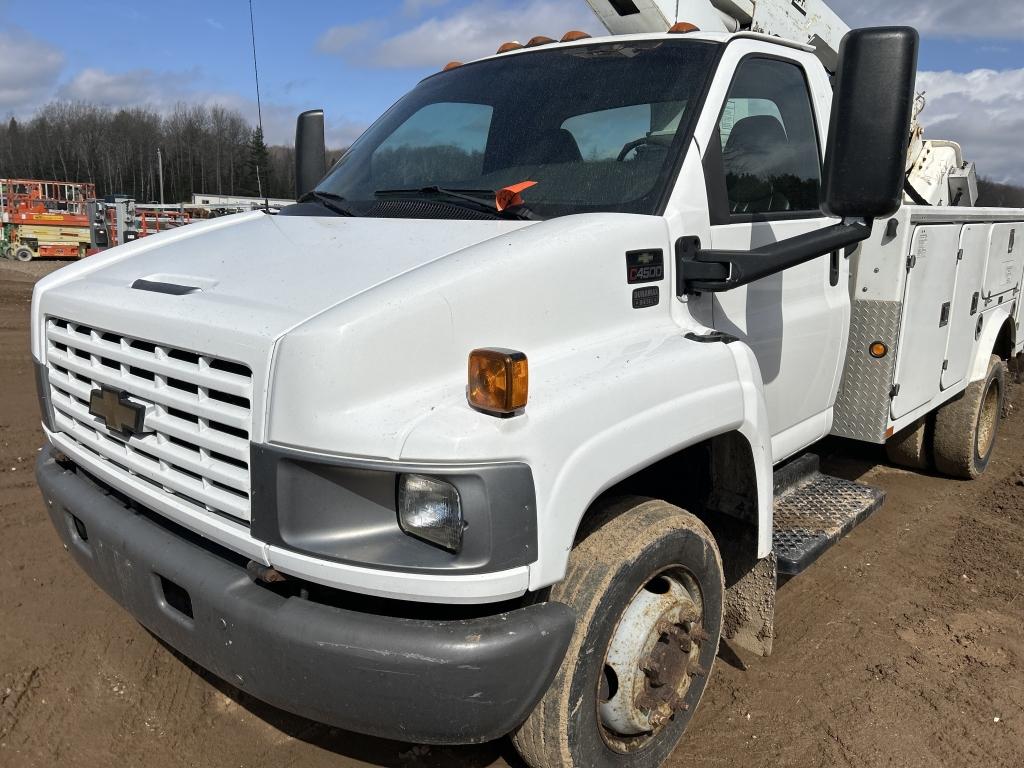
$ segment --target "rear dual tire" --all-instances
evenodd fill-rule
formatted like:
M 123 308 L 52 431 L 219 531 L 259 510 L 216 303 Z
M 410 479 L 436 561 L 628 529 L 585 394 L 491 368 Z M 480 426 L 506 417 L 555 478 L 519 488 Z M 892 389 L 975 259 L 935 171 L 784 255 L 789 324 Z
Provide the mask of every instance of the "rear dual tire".
M 1004 408 L 1006 385 L 1005 365 L 1000 357 L 993 355 L 990 360 L 986 378 L 969 385 L 963 395 L 940 408 L 936 413 L 933 452 L 936 469 L 944 474 L 961 479 L 976 479 L 986 470 L 993 454 Z
M 931 459 L 929 447 L 929 426 L 927 418 L 922 418 L 895 435 L 886 442 L 885 447 L 888 460 L 895 465 L 915 470 L 928 470 L 931 465 Z
M 1004 406 L 1006 389 L 1006 368 L 1001 358 L 993 355 L 990 359 L 986 377 L 969 385 L 963 393 L 937 410 L 933 419 L 922 418 L 892 437 L 886 444 L 887 457 L 891 463 L 914 470 L 927 470 L 932 468 L 947 476 L 963 479 L 976 479 L 985 471 L 993 455 Z
M 724 586 L 721 558 L 712 534 L 696 517 L 663 501 L 633 498 L 614 502 L 595 512 L 587 534 L 573 550 L 565 579 L 551 589 L 550 599 L 573 607 L 577 617 L 576 630 L 560 670 L 545 696 L 512 739 L 521 755 L 534 768 L 657 768 L 668 758 L 682 736 L 702 696 L 717 653 L 722 625 Z

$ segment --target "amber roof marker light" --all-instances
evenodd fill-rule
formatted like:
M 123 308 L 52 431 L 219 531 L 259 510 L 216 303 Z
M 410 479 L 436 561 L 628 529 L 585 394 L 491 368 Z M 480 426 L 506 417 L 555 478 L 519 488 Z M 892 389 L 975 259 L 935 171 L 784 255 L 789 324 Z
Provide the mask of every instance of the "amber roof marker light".
M 487 414 L 505 417 L 515 415 L 526 407 L 528 396 L 529 367 L 527 357 L 523 352 L 501 348 L 479 348 L 469 354 L 467 400 L 472 407 Z
M 546 36 L 540 35 L 534 37 L 527 42 L 526 47 L 534 47 L 556 43 L 558 41 Z
M 683 34 L 700 31 L 699 27 L 691 23 L 685 22 L 677 22 L 667 31 L 671 34 Z
M 591 39 L 591 35 L 585 32 L 577 30 L 571 30 L 562 37 L 560 41 L 561 43 L 574 42 L 586 39 Z

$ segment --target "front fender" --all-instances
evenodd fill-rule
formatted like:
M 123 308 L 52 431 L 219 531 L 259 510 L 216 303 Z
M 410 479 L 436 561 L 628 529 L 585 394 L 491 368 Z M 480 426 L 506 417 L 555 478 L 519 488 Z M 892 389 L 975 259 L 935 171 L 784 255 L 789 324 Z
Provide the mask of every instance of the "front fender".
M 642 469 L 689 446 L 727 432 L 738 431 L 750 442 L 757 473 L 759 521 L 759 557 L 771 552 L 772 456 L 759 368 L 749 348 L 740 343 L 701 343 L 685 338 L 678 329 L 667 329 L 658 337 L 644 336 L 598 343 L 554 359 L 531 360 L 531 399 L 524 415 L 506 421 L 484 416 L 466 407 L 464 395 L 419 422 L 403 446 L 403 456 L 504 456 L 525 461 L 533 469 L 538 511 L 538 561 L 531 566 L 530 589 L 539 589 L 563 578 L 576 532 L 584 514 L 602 492 Z

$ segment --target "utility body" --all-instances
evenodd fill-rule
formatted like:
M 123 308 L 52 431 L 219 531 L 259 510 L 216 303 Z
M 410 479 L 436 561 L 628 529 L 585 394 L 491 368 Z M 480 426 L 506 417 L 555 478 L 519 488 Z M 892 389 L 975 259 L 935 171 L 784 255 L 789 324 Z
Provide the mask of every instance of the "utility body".
M 32 344 L 48 445 L 38 463 L 38 479 L 55 525 L 82 568 L 154 633 L 230 683 L 287 710 L 356 731 L 428 743 L 474 743 L 511 733 L 531 765 L 660 765 L 678 741 L 702 695 L 721 639 L 746 654 L 771 652 L 777 577 L 797 574 L 881 504 L 881 491 L 822 474 L 808 449 L 830 434 L 888 446 L 895 461 L 971 478 L 986 468 L 999 422 L 1007 362 L 1018 356 L 1024 211 L 976 209 L 958 147 L 926 186 L 912 151 L 917 34 L 902 28 L 845 32 L 831 15 L 792 41 L 749 31 L 757 16 L 694 3 L 732 30 L 667 32 L 670 3 L 592 2 L 608 25 L 647 23 L 632 34 L 503 45 L 503 53 L 429 77 L 376 123 L 323 179 L 322 112 L 302 115 L 297 140 L 300 203 L 274 214 L 255 212 L 199 223 L 112 249 L 41 280 L 34 295 Z M 901 206 L 906 188 L 960 205 Z

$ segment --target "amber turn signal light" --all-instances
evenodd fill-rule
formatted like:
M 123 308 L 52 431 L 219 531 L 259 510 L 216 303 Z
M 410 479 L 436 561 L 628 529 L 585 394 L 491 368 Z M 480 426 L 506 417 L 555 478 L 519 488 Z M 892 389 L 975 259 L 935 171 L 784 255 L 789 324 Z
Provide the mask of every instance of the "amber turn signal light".
M 483 412 L 498 415 L 510 415 L 526 407 L 528 396 L 528 360 L 524 353 L 512 350 L 495 348 L 476 349 L 469 355 L 467 397 L 471 406 Z
M 888 353 L 888 349 L 887 345 L 880 341 L 874 341 L 869 348 L 869 352 L 872 357 L 876 359 L 883 359 Z

